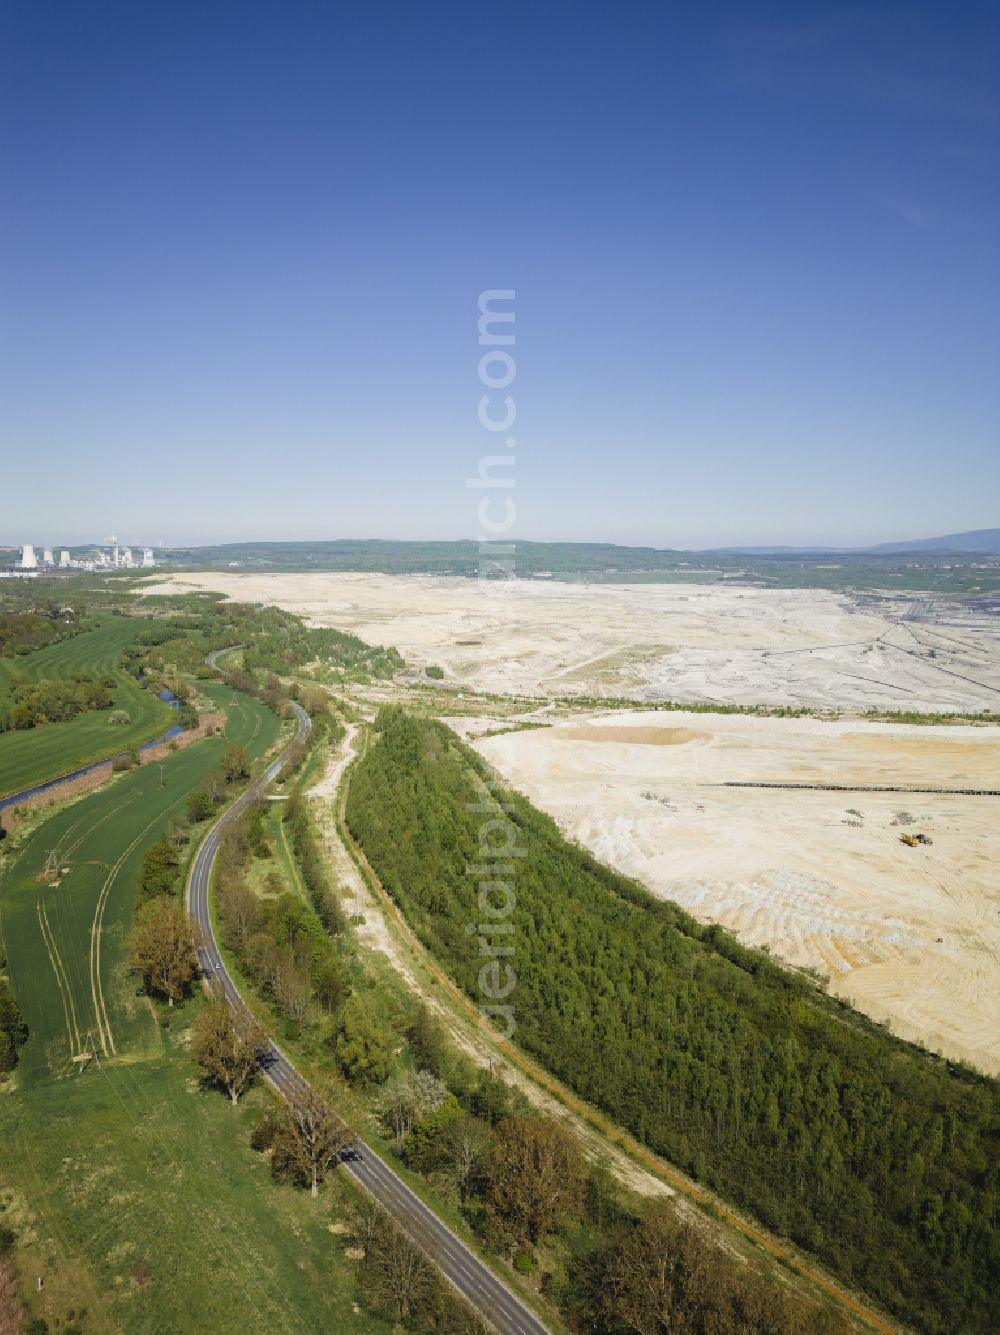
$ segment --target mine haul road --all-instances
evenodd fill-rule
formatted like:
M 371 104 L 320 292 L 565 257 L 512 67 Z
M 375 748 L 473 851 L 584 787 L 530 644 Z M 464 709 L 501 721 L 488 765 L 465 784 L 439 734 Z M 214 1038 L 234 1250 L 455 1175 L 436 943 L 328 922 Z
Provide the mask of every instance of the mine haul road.
M 368 1145 L 358 1138 L 343 1151 L 342 1166 L 387 1213 L 499 1335 L 547 1335 L 546 1327 L 442 1221 L 430 1210 Z M 292 703 L 298 722 L 298 735 L 212 826 L 193 860 L 187 890 L 188 910 L 205 935 L 197 954 L 205 978 L 221 986 L 231 1006 L 241 1004 L 241 997 L 221 957 L 213 927 L 209 899 L 212 868 L 225 829 L 262 795 L 278 774 L 291 747 L 308 736 L 311 726 L 308 715 L 297 703 Z M 271 1039 L 260 1061 L 261 1072 L 282 1097 L 293 1103 L 299 1090 L 307 1087 L 305 1079 Z

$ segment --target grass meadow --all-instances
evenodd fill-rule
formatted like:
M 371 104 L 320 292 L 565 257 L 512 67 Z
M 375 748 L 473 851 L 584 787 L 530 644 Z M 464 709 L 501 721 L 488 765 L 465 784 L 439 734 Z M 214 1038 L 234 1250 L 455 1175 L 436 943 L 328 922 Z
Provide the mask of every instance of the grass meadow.
M 185 1047 L 187 1028 L 199 1002 L 181 1008 L 161 1035 L 161 1055 L 137 1061 L 120 1057 L 65 1080 L 41 1081 L 0 1100 L 0 1177 L 10 1216 L 25 1244 L 19 1249 L 22 1273 L 44 1277 L 43 1293 L 33 1296 L 33 1308 L 50 1322 L 85 1310 L 82 1332 L 123 1331 L 154 1335 L 200 1330 L 238 1335 L 248 1331 L 287 1333 L 334 1331 L 348 1335 L 391 1331 L 391 1326 L 355 1310 L 353 1267 L 343 1254 L 351 1239 L 330 1230 L 347 1217 L 356 1198 L 337 1180 L 313 1203 L 306 1193 L 271 1182 L 268 1160 L 249 1149 L 250 1128 L 270 1094 L 254 1090 L 235 1111 L 223 1094 L 201 1087 Z
M 144 622 L 133 618 L 115 617 L 100 626 L 24 656 L 0 659 L 0 697 L 12 676 L 25 676 L 32 680 L 62 679 L 75 672 L 116 677 L 113 709 L 127 709 L 132 720 L 128 725 L 110 726 L 108 710 L 88 712 L 66 722 L 45 724 L 36 728 L 0 734 L 0 798 L 147 741 L 162 733 L 174 720 L 173 710 L 117 667 L 122 653 Z
M 17 1080 L 23 1085 L 73 1069 L 73 1058 L 89 1050 L 110 1058 L 125 1050 L 135 1055 L 157 1051 L 157 1027 L 151 1005 L 135 994 L 134 982 L 127 973 L 121 949 L 132 923 L 133 889 L 145 849 L 162 836 L 171 817 L 183 810 L 188 796 L 217 761 L 227 740 L 243 744 L 252 756 L 262 755 L 277 737 L 279 723 L 275 715 L 254 698 L 240 695 L 229 707 L 225 735 L 200 741 L 163 761 L 138 768 L 50 817 L 27 840 L 0 884 L 0 919 L 8 961 L 8 972 L 32 1036 L 21 1056 Z M 59 867 L 56 881 L 41 879 L 51 858 Z
M 278 736 L 279 721 L 263 704 L 212 684 L 208 690 L 229 713 L 225 736 L 203 740 L 164 761 L 125 774 L 106 787 L 55 812 L 32 831 L 0 875 L 0 922 L 10 978 L 31 1033 L 12 1081 L 0 1093 L 0 1196 L 18 1233 L 21 1274 L 43 1276 L 44 1289 L 31 1295 L 32 1310 L 56 1326 L 73 1322 L 83 1331 L 173 1332 L 186 1329 L 376 1332 L 390 1328 L 354 1310 L 354 1270 L 343 1254 L 349 1239 L 329 1229 L 354 1201 L 339 1181 L 317 1201 L 270 1182 L 268 1163 L 248 1148 L 249 1125 L 271 1095 L 259 1089 L 235 1112 L 223 1095 L 202 1087 L 185 1049 L 189 1025 L 202 1001 L 197 997 L 173 1011 L 154 1008 L 127 973 L 122 950 L 132 919 L 133 886 L 143 854 L 231 740 L 245 745 L 252 756 L 261 756 Z M 53 850 L 59 868 L 58 883 L 40 879 Z M 96 1055 L 84 1066 L 71 1060 L 83 1050 Z

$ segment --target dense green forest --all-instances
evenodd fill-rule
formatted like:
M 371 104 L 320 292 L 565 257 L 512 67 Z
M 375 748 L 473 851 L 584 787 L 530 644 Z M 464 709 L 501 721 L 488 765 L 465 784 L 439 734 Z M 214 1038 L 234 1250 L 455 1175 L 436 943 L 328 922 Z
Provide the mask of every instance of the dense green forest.
M 480 1002 L 476 885 L 466 870 L 482 862 L 481 829 L 491 819 L 516 833 L 516 905 L 511 914 L 517 1041 L 561 1079 L 671 1160 L 820 1257 L 833 1270 L 921 1330 L 959 1335 L 1000 1328 L 998 1189 L 1000 1162 L 1000 1085 L 916 1050 L 716 927 L 705 927 L 563 840 L 554 823 L 517 794 L 502 792 L 502 810 L 482 786 L 493 777 L 483 762 L 440 724 L 392 709 L 379 715 L 380 737 L 353 774 L 347 820 L 375 869 L 421 937 L 470 995 Z

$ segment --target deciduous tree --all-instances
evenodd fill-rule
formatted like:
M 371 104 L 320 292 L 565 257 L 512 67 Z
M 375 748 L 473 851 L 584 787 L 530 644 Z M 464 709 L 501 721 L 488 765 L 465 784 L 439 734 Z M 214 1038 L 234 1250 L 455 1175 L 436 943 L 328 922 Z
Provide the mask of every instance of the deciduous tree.
M 151 845 L 146 851 L 143 857 L 137 884 L 137 902 L 141 903 L 162 895 L 168 895 L 173 891 L 177 876 L 179 861 L 177 852 L 168 839 L 162 839 Z
M 500 1120 L 494 1131 L 492 1141 L 484 1159 L 483 1170 L 487 1186 L 487 1209 L 492 1231 L 501 1243 L 511 1249 L 526 1242 L 535 1243 L 567 1214 L 579 1211 L 583 1203 L 585 1176 L 582 1154 L 572 1136 L 555 1121 L 545 1118 L 514 1116 Z
M 198 971 L 195 949 L 196 927 L 191 918 L 174 901 L 164 898 L 155 898 L 139 908 L 129 942 L 129 958 L 132 969 L 141 973 L 146 991 L 165 998 L 171 1006 L 185 993 Z
M 197 823 L 206 819 L 213 813 L 214 804 L 209 794 L 202 788 L 191 793 L 187 800 L 186 806 L 188 818 L 192 823 Z
M 490 1138 L 489 1128 L 479 1119 L 470 1115 L 466 1115 L 450 1124 L 444 1132 L 442 1150 L 451 1176 L 459 1192 L 461 1203 L 465 1203 L 472 1181 L 489 1144 Z
M 231 743 L 224 748 L 220 762 L 220 766 L 227 782 L 231 784 L 239 782 L 249 777 L 250 773 L 250 763 L 246 749 L 242 745 Z
M 319 1186 L 343 1149 L 352 1140 L 352 1131 L 332 1107 L 326 1092 L 309 1085 L 301 1088 L 288 1106 L 287 1113 L 275 1139 L 275 1153 L 276 1167 L 283 1168 L 309 1188 L 312 1196 L 317 1196 Z
M 343 1006 L 333 1033 L 333 1047 L 344 1074 L 350 1079 L 366 1083 L 377 1083 L 385 1079 L 388 1072 L 391 1053 L 391 1037 L 371 1007 L 358 994 L 353 994 Z
M 260 1057 L 266 1046 L 266 1037 L 260 1025 L 246 1006 L 241 1003 L 232 1006 L 223 996 L 211 999 L 192 1026 L 192 1055 L 205 1072 L 225 1089 L 234 1105 L 253 1080 Z

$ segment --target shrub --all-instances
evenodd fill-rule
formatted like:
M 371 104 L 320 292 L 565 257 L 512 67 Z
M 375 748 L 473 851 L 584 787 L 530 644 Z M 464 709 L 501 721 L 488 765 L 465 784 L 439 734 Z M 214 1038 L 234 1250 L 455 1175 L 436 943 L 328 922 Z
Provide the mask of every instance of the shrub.
M 259 1154 L 272 1149 L 280 1126 L 278 1118 L 273 1113 L 266 1113 L 254 1126 L 251 1132 L 250 1139 L 251 1148 Z
M 187 801 L 186 807 L 188 818 L 192 823 L 198 823 L 210 817 L 214 810 L 214 804 L 209 794 L 202 789 L 198 789 L 191 793 Z

